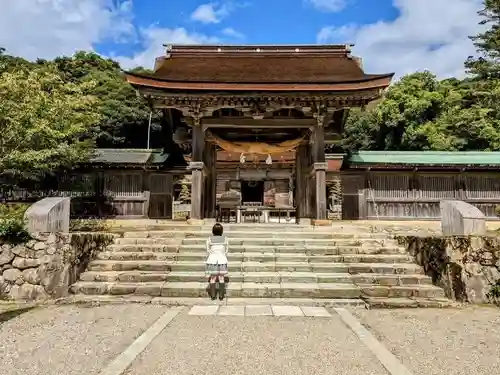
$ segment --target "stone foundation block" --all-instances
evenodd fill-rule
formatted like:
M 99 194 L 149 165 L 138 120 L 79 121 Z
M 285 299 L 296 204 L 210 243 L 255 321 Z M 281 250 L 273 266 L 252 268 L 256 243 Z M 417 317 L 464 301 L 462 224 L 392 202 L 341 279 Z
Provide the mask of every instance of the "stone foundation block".
M 192 225 L 196 225 L 201 226 L 205 224 L 205 221 L 202 219 L 188 219 L 187 222 L 187 224 Z
M 321 220 L 315 219 L 313 220 L 312 221 L 312 225 L 315 226 L 330 226 L 332 225 L 332 221 L 330 220 Z

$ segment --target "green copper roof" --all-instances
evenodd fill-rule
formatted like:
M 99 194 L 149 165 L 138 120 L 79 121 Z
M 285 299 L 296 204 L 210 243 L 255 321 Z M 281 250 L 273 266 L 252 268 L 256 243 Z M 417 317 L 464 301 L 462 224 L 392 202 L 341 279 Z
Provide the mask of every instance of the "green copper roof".
M 365 165 L 369 164 L 402 165 L 424 165 L 428 166 L 453 165 L 494 166 L 500 166 L 500 152 L 475 151 L 463 152 L 417 151 L 361 151 L 350 155 L 349 164 L 358 164 Z
M 130 164 L 134 165 L 149 164 L 163 164 L 168 158 L 169 154 L 166 154 L 161 150 L 133 149 L 97 149 L 95 155 L 91 161 L 92 163 L 109 164 Z

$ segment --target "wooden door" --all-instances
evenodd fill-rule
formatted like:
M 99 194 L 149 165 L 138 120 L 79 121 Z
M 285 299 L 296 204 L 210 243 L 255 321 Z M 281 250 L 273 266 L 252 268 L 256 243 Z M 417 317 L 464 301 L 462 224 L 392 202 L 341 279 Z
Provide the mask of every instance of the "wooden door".
M 173 176 L 170 174 L 151 174 L 150 179 L 150 190 L 149 217 L 156 219 L 172 219 L 172 215 L 173 211 L 172 207 L 173 203 Z

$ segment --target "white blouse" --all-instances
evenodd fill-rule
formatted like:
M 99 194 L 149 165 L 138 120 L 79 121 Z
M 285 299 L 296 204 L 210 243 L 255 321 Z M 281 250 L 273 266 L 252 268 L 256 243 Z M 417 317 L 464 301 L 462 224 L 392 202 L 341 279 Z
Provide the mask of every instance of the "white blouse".
M 209 238 L 206 243 L 206 249 L 208 253 L 208 258 L 207 256 L 206 264 L 227 264 L 228 262 L 226 255 L 228 251 L 228 243 L 227 238 L 224 243 L 212 243 Z

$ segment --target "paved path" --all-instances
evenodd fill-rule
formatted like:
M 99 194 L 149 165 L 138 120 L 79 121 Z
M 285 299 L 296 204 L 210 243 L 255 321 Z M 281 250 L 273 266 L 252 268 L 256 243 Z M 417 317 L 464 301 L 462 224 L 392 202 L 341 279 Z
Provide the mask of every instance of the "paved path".
M 378 310 L 309 308 L 302 306 L 201 306 L 173 308 L 150 305 L 107 305 L 98 307 L 65 306 L 37 308 L 0 324 L 0 375 L 32 375 L 56 373 L 60 375 L 84 374 L 89 375 L 106 375 L 203 374 L 215 372 L 219 374 L 342 374 L 411 375 L 430 374 L 462 375 L 495 374 L 500 366 L 500 310 L 492 308 L 425 310 Z
M 452 309 L 374 310 L 370 311 L 362 310 L 354 310 L 354 315 L 393 353 L 416 375 L 492 375 L 500 374 L 500 309 L 491 307 L 472 307 L 465 309 Z
M 327 317 L 331 318 L 331 313 L 326 309 L 322 307 L 294 306 L 282 306 L 260 305 L 242 305 L 238 306 L 212 305 L 202 305 L 198 306 L 194 306 L 189 310 L 188 315 L 209 316 L 240 316 L 253 317 L 257 316 L 292 317 Z

